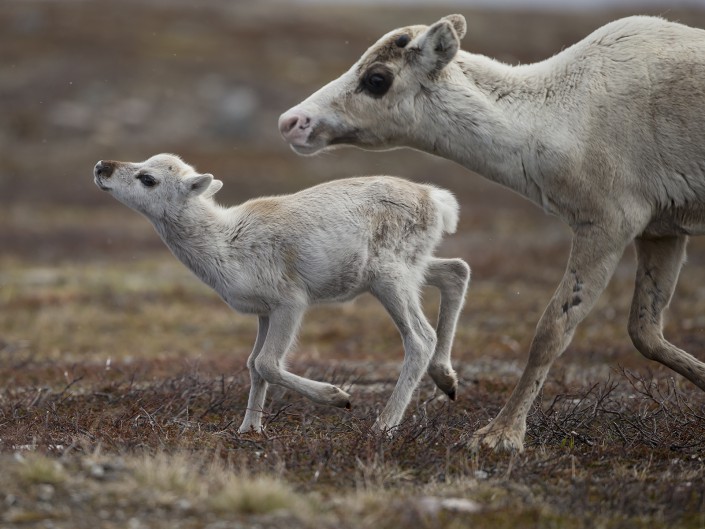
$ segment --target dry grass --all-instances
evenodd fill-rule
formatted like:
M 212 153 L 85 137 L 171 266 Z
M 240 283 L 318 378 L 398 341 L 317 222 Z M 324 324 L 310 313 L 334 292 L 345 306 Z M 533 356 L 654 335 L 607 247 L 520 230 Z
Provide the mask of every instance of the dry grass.
M 317 406 L 287 392 L 275 391 L 266 417 L 266 436 L 237 435 L 233 422 L 241 417 L 246 397 L 246 373 L 224 378 L 221 373 L 234 368 L 219 362 L 201 362 L 197 369 L 145 359 L 138 369 L 116 360 L 111 382 L 102 377 L 103 365 L 84 369 L 84 377 L 67 388 L 47 389 L 7 387 L 0 396 L 0 435 L 5 479 L 0 485 L 11 508 L 4 521 L 22 520 L 41 509 L 56 522 L 80 514 L 100 526 L 100 513 L 107 511 L 111 517 L 137 517 L 157 527 L 237 517 L 250 523 L 292 523 L 301 527 L 432 527 L 441 520 L 444 526 L 511 527 L 520 522 L 527 527 L 701 527 L 705 485 L 703 465 L 705 396 L 693 388 L 681 389 L 673 382 L 615 370 L 611 380 L 582 387 L 554 378 L 530 417 L 526 452 L 520 455 L 470 454 L 466 437 L 498 409 L 511 386 L 492 376 L 462 381 L 463 393 L 457 403 L 447 403 L 425 381 L 400 433 L 393 440 L 371 436 L 369 427 L 392 386 L 392 379 L 371 378 L 361 369 L 340 369 L 331 378 L 350 385 L 357 400 L 352 413 Z M 295 369 L 326 379 L 326 370 L 297 361 Z M 452 508 L 459 500 L 475 502 L 480 512 Z M 44 372 L 45 380 L 52 386 L 51 372 Z

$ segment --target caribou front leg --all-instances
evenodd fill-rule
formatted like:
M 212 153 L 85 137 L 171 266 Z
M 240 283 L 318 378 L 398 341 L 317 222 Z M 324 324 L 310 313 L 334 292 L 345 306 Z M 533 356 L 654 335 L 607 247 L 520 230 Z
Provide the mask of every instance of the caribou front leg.
M 576 229 L 566 272 L 540 320 L 530 347 L 528 362 L 522 375 L 507 403 L 494 420 L 474 434 L 471 443 L 474 450 L 481 445 L 500 450 L 523 450 L 523 441 L 526 429 L 526 418 L 529 410 L 541 388 L 552 364 L 570 343 L 576 327 L 589 312 L 611 277 L 627 243 L 631 240 L 630 236 L 617 237 L 607 229 L 602 229 L 594 225 L 588 227 Z
M 262 416 L 267 390 L 268 383 L 260 376 L 255 366 L 255 362 L 261 351 L 268 332 L 269 320 L 268 316 L 259 316 L 258 325 L 258 332 L 255 344 L 253 350 L 248 359 L 247 364 L 250 373 L 251 383 L 247 407 L 243 421 L 237 432 L 244 433 L 252 431 L 258 433 L 262 433 Z

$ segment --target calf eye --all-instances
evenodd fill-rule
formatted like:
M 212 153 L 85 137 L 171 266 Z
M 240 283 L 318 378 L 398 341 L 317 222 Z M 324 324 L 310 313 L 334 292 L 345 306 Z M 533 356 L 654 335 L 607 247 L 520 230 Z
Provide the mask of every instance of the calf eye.
M 404 48 L 410 41 L 411 40 L 409 36 L 404 34 L 400 36 L 396 39 L 395 44 L 397 47 Z
M 140 182 L 146 187 L 153 187 L 157 184 L 157 180 L 155 178 L 148 174 L 141 174 L 136 177 L 140 180 Z
M 368 73 L 364 78 L 362 82 L 362 89 L 373 96 L 379 97 L 384 95 L 390 89 L 393 79 L 391 72 L 382 70 L 383 71 L 373 71 Z

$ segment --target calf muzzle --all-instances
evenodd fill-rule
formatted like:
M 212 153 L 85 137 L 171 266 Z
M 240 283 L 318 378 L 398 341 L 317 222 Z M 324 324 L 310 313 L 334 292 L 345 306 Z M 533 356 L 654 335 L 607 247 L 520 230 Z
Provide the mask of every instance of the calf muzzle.
M 109 178 L 113 173 L 116 167 L 116 163 L 112 161 L 107 161 L 101 160 L 95 165 L 94 172 L 94 176 L 102 178 Z

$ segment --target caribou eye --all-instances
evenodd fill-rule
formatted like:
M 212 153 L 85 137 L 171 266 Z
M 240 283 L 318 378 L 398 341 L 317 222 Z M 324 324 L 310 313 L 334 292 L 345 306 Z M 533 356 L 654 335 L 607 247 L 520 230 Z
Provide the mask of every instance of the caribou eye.
M 393 74 L 387 70 L 376 70 L 367 73 L 363 79 L 361 88 L 372 96 L 379 97 L 383 96 L 389 89 L 393 81 Z
M 411 40 L 409 36 L 404 34 L 398 37 L 395 42 L 395 45 L 400 48 L 404 48 L 410 41 Z
M 153 187 L 157 184 L 157 180 L 152 176 L 148 174 L 141 174 L 136 177 L 140 180 L 140 182 L 146 187 Z

